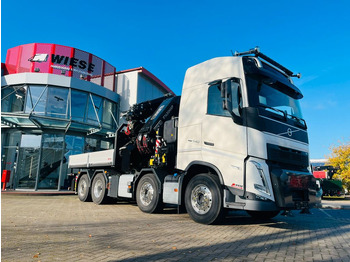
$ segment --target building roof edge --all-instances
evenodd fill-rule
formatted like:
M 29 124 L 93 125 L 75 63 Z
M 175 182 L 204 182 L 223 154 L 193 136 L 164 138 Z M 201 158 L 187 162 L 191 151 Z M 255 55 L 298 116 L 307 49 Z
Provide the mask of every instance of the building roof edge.
M 151 79 L 158 84 L 165 90 L 169 93 L 170 93 L 175 96 L 175 93 L 166 85 L 158 78 L 153 74 L 145 68 L 143 67 L 138 67 L 136 68 L 119 71 L 116 72 L 116 74 L 120 74 L 132 72 L 136 72 L 135 71 L 143 74 L 149 78 Z

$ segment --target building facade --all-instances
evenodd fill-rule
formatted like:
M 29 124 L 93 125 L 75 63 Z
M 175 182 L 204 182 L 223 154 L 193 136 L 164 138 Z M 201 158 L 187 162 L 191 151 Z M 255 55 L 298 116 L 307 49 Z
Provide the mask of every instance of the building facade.
M 127 110 L 132 104 L 162 96 L 173 92 L 151 73 L 142 67 L 118 72 L 115 67 L 98 57 L 75 48 L 53 44 L 45 44 L 36 43 L 15 47 L 8 50 L 6 61 L 2 66 L 1 83 L 1 169 L 11 171 L 10 181 L 7 186 L 19 190 L 70 190 L 72 177 L 69 176 L 68 161 L 70 155 L 113 148 L 115 130 L 120 123 L 120 112 Z

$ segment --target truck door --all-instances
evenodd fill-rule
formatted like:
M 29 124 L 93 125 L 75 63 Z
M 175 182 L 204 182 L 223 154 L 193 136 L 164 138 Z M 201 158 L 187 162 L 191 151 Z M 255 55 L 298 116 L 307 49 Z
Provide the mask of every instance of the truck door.
M 247 145 L 246 126 L 244 128 L 241 114 L 242 102 L 240 79 L 230 79 L 225 82 L 215 84 L 208 86 L 207 105 L 207 113 L 204 118 L 202 124 L 202 151 L 203 161 L 210 163 L 217 167 L 220 171 L 223 177 L 225 185 L 230 186 L 242 192 L 238 193 L 243 195 L 244 185 L 244 160 L 247 154 Z M 222 88 L 230 89 L 226 95 Z M 225 103 L 225 96 L 226 98 L 226 106 Z

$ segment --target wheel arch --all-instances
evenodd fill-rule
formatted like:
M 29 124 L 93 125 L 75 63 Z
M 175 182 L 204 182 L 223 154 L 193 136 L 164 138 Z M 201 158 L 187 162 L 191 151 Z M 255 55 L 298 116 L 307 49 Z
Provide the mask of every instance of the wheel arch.
M 97 176 L 95 175 L 102 173 L 105 180 L 106 185 L 107 187 L 108 179 L 106 173 L 108 172 L 104 169 L 96 169 L 93 174 L 90 181 L 90 185 L 92 185 L 92 183 L 93 179 Z
M 185 170 L 185 174 L 182 181 L 180 186 L 181 190 L 181 205 L 184 204 L 184 200 L 186 188 L 190 180 L 195 176 L 202 173 L 210 173 L 218 177 L 220 182 L 221 186 L 224 185 L 224 181 L 221 173 L 219 169 L 214 165 L 210 163 L 202 161 L 194 161 L 189 164 Z
M 162 181 L 164 181 L 164 178 L 166 174 L 164 174 L 158 170 L 156 170 L 152 168 L 147 168 L 143 169 L 136 175 L 133 187 L 134 188 L 133 193 L 133 199 L 136 199 L 136 190 L 139 182 L 142 177 L 147 174 L 153 174 L 156 179 L 157 182 L 160 190 L 159 189 L 159 194 L 163 193 L 162 192 Z
M 83 169 L 85 170 L 80 170 L 77 175 L 75 190 L 76 193 L 78 189 L 78 185 L 80 180 L 83 175 L 87 175 L 89 183 L 88 185 L 89 189 L 91 188 L 91 184 L 92 178 L 91 180 L 89 170 L 87 170 Z

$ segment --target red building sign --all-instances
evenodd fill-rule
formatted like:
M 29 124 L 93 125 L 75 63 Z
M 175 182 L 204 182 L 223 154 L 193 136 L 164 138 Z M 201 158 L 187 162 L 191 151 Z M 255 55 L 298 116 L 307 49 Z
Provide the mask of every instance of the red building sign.
M 62 75 L 86 80 L 105 87 L 113 91 L 114 91 L 115 75 L 116 69 L 111 65 L 97 56 L 75 48 L 54 44 L 33 43 L 15 47 L 8 50 L 5 65 L 5 74 L 13 74 L 27 72 L 46 73 Z

